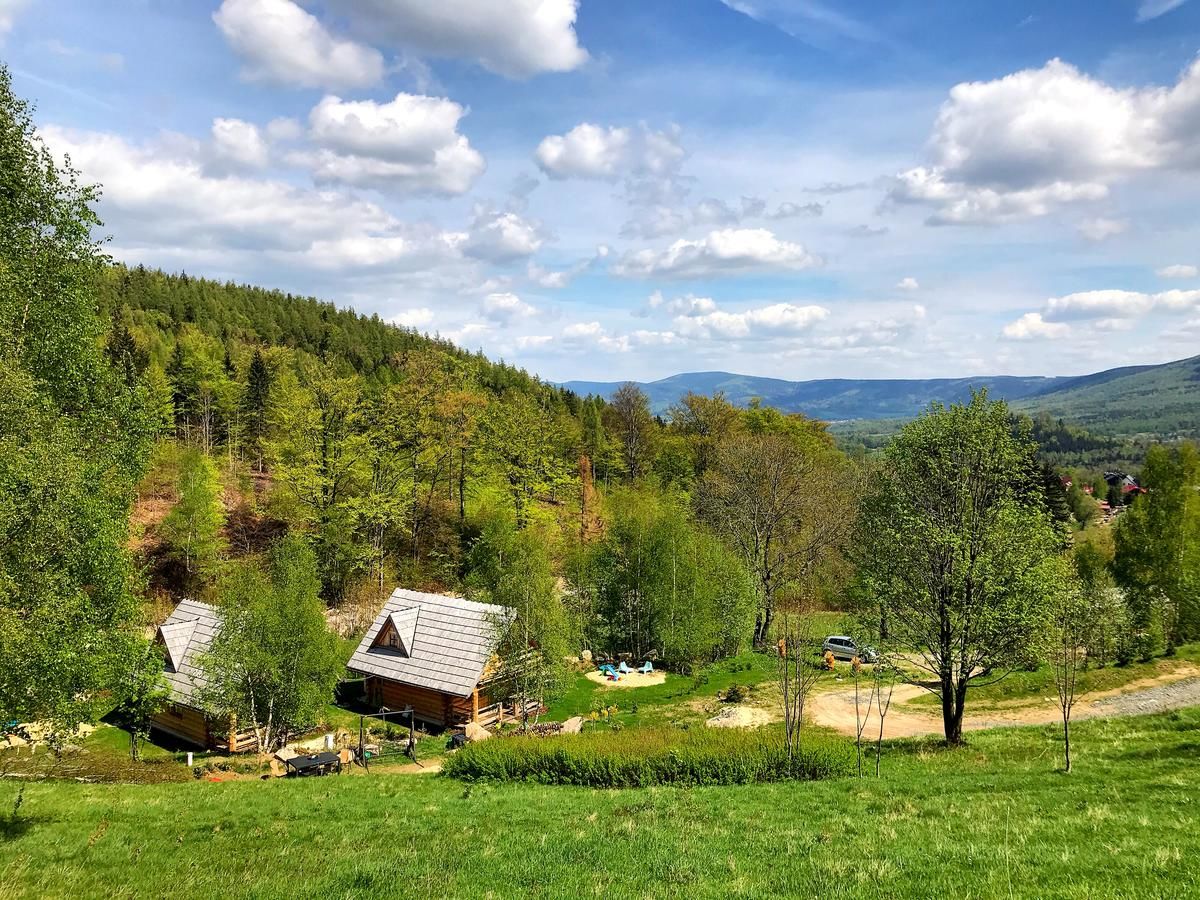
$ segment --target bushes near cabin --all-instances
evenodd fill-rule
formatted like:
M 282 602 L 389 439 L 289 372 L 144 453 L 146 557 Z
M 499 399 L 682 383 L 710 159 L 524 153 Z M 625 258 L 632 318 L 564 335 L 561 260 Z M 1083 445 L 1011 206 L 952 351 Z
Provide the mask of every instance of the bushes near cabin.
M 844 740 L 823 735 L 805 736 L 803 751 L 788 761 L 781 733 L 776 728 L 747 731 L 731 729 L 684 730 L 669 728 L 644 728 L 619 732 L 605 730 L 552 738 L 519 736 L 469 744 L 445 760 L 444 773 L 467 780 L 521 781 L 600 787 L 641 787 L 664 784 L 689 785 L 727 785 L 795 779 L 814 780 L 850 774 L 853 764 L 852 746 Z

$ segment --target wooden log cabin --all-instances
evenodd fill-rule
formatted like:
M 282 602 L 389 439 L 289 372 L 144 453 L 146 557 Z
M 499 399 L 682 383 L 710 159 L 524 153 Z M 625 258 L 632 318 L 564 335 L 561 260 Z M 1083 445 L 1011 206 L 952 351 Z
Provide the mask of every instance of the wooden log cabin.
M 219 719 L 204 710 L 199 697 L 206 680 L 199 664 L 200 657 L 210 650 L 214 637 L 220 629 L 220 619 L 216 608 L 197 601 L 184 598 L 158 629 L 156 639 L 164 649 L 164 675 L 169 687 L 170 697 L 168 705 L 152 718 L 151 727 L 172 737 L 203 748 L 228 752 L 243 752 L 257 749 L 257 738 L 253 729 L 239 729 L 233 718 Z
M 349 669 L 364 676 L 367 699 L 372 706 L 399 711 L 411 706 L 414 718 L 437 727 L 454 727 L 470 722 L 489 726 L 517 713 L 491 676 L 495 669 L 495 651 L 501 632 L 513 619 L 512 609 L 453 597 L 399 589 L 394 591 L 347 664 Z

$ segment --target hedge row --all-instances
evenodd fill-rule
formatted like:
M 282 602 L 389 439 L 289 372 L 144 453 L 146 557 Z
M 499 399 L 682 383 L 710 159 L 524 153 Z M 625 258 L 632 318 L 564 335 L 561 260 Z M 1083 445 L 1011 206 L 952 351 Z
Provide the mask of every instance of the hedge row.
M 469 780 L 520 781 L 600 787 L 640 787 L 663 784 L 690 785 L 724 785 L 797 779 L 814 780 L 850 774 L 853 764 L 853 748 L 846 740 L 820 735 L 805 735 L 803 751 L 788 760 L 780 730 L 641 728 L 618 731 L 599 730 L 577 735 L 553 737 L 518 736 L 471 743 L 447 758 L 442 770 L 448 775 Z

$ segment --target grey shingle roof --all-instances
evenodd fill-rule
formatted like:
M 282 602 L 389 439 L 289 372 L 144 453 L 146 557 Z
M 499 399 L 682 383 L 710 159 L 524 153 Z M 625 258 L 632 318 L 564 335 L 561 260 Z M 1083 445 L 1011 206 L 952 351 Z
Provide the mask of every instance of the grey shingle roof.
M 219 615 L 214 607 L 194 600 L 183 599 L 161 626 L 158 633 L 166 646 L 167 656 L 164 667 L 164 675 L 169 686 L 172 701 L 196 707 L 200 690 L 207 682 L 198 664 L 200 656 L 210 649 L 213 639 L 220 626 Z
M 497 644 L 501 627 L 514 618 L 512 609 L 448 596 L 398 589 L 390 597 L 349 660 L 348 667 L 354 671 L 458 696 L 469 696 L 480 680 Z M 414 609 L 416 613 L 410 654 L 373 644 L 385 624 L 394 616 L 397 622 L 407 625 Z

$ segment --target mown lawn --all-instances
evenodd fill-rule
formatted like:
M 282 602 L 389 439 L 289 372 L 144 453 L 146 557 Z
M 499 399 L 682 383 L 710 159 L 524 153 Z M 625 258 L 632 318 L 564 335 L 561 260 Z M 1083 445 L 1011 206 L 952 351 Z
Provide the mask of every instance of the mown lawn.
M 928 742 L 899 742 L 886 749 L 883 778 L 731 787 L 599 790 L 517 784 L 468 786 L 441 776 L 373 775 L 303 780 L 137 785 L 28 784 L 19 820 L 0 825 L 0 894 L 10 896 L 351 897 L 771 897 L 1184 897 L 1200 893 L 1200 709 L 1166 715 L 1082 723 L 1075 729 L 1076 773 L 1058 772 L 1060 745 L 1054 727 L 977 732 L 966 750 L 945 751 Z M 0 816 L 11 810 L 19 785 L 0 782 Z

